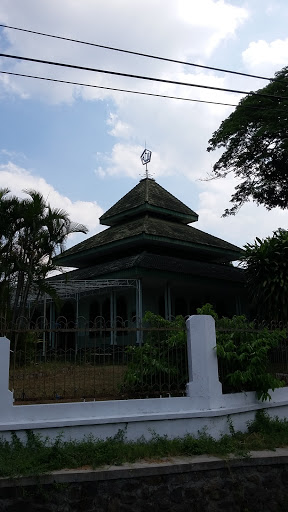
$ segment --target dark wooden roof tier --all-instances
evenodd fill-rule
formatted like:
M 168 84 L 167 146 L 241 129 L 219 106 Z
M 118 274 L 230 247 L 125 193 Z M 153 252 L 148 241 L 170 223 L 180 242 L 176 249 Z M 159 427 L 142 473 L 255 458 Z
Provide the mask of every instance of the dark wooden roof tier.
M 65 251 L 54 259 L 56 265 L 75 267 L 79 269 L 66 274 L 66 278 L 87 280 L 108 277 L 139 277 L 145 272 L 153 272 L 192 275 L 237 281 L 243 274 L 227 263 L 240 259 L 242 252 L 240 248 L 219 238 L 204 232 L 188 224 L 197 220 L 198 215 L 153 180 L 149 178 L 145 178 L 105 213 L 100 219 L 101 223 L 111 226 Z
M 219 262 L 226 262 L 239 259 L 241 255 L 241 249 L 234 245 L 221 239 L 190 226 L 171 221 L 161 218 L 145 215 L 144 217 L 135 219 L 107 229 L 95 235 L 67 250 L 60 255 L 55 259 L 55 263 L 62 265 L 73 266 L 82 268 L 95 263 L 95 259 L 106 257 L 110 257 L 116 251 L 121 253 L 137 249 L 148 249 L 152 247 L 157 247 L 158 251 L 167 253 L 168 250 L 177 256 L 180 252 L 185 253 L 189 252 L 190 259 L 201 259 Z
M 145 215 L 150 214 L 172 219 L 175 221 L 186 224 L 194 222 L 198 220 L 198 215 L 192 210 L 158 184 L 153 179 L 147 178 L 143 178 L 140 182 L 105 213 L 100 218 L 100 223 L 105 225 L 112 226 L 124 222 L 128 219 Z

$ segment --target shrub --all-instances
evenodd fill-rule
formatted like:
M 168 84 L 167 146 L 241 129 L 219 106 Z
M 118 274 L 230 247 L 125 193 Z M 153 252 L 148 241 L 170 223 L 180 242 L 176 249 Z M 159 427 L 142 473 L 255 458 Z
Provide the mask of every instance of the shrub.
M 147 396 L 158 396 L 163 393 L 183 393 L 188 380 L 186 338 L 185 321 L 182 316 L 178 316 L 172 321 L 166 320 L 160 316 L 147 311 L 143 319 L 143 323 L 148 330 L 146 334 L 144 343 L 140 346 L 131 346 L 127 348 L 128 360 L 128 368 L 124 378 L 124 385 L 122 391 Z
M 247 391 L 255 391 L 259 399 L 264 400 L 270 397 L 269 390 L 281 387 L 285 384 L 269 372 L 269 355 L 287 335 L 285 330 L 275 330 L 271 331 L 267 329 L 257 330 L 253 322 L 248 322 L 245 316 L 234 316 L 230 319 L 225 317 L 219 318 L 212 305 L 208 303 L 196 310 L 198 314 L 211 315 L 216 321 L 216 347 L 219 365 L 219 374 L 223 387 L 223 391 L 229 393 Z M 143 320 L 149 330 L 143 345 L 128 347 L 128 368 L 124 378 L 124 386 L 121 390 L 129 394 L 144 396 L 158 396 L 163 393 L 180 394 L 184 393 L 188 379 L 187 356 L 187 348 L 185 322 L 183 316 L 177 316 L 175 320 L 169 321 L 148 311 Z
M 209 313 L 215 318 L 216 324 L 216 346 L 219 365 L 219 372 L 224 392 L 232 392 L 255 391 L 259 399 L 264 400 L 271 397 L 268 390 L 284 386 L 284 383 L 272 375 L 269 371 L 270 362 L 269 357 L 271 350 L 277 347 L 280 341 L 284 339 L 287 335 L 285 330 L 276 329 L 272 331 L 265 328 L 258 331 L 253 322 L 248 322 L 245 316 L 233 316 L 231 319 L 224 317 L 220 319 L 211 308 Z M 204 307 L 197 310 L 197 314 L 209 314 L 202 312 L 207 310 L 209 305 L 205 305 Z

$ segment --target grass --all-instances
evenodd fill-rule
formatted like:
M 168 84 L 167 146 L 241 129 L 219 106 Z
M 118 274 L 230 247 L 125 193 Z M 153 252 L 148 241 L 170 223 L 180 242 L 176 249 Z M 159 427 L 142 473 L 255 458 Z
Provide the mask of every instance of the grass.
M 274 449 L 278 447 L 288 446 L 288 420 L 271 419 L 261 410 L 256 415 L 254 421 L 249 424 L 247 433 L 234 432 L 233 424 L 229 421 L 230 435 L 224 435 L 217 441 L 203 431 L 197 438 L 190 435 L 172 440 L 154 434 L 151 441 L 146 441 L 142 438 L 135 442 L 126 441 L 124 431 L 119 431 L 117 435 L 104 441 L 89 437 L 82 441 L 63 441 L 60 435 L 53 443 L 29 431 L 26 432 L 26 443 L 22 442 L 13 432 L 11 442 L 0 440 L 0 477 L 14 477 L 22 475 L 37 475 L 67 468 L 78 468 L 89 467 L 93 469 L 106 465 L 120 465 L 124 463 L 130 463 L 141 460 L 151 460 L 155 461 L 175 456 L 189 456 L 207 454 L 225 457 L 231 454 L 247 457 L 252 450 Z
M 120 390 L 126 368 L 124 365 L 108 365 L 78 364 L 70 362 L 65 363 L 49 361 L 37 364 L 32 364 L 14 368 L 10 367 L 10 389 L 13 389 L 16 403 L 40 403 L 56 400 L 60 401 L 88 399 L 90 398 L 100 400 L 121 398 L 120 394 Z
M 150 376 L 148 389 L 143 386 L 143 392 L 139 389 L 130 389 L 125 386 L 125 374 L 127 370 L 127 365 L 120 363 L 111 364 L 104 362 L 98 365 L 88 361 L 82 363 L 70 361 L 63 361 L 52 360 L 45 362 L 35 362 L 19 366 L 10 365 L 9 389 L 13 391 L 15 405 L 58 402 L 66 402 L 86 400 L 119 400 L 124 399 L 166 396 L 183 396 L 184 390 L 164 382 L 160 388 L 155 377 Z M 147 379 L 143 371 L 143 380 Z

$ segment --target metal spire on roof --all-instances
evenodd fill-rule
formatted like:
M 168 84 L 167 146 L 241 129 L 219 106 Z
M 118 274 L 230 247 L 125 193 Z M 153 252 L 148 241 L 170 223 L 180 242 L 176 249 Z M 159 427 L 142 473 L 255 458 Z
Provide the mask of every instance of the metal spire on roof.
M 147 166 L 148 164 L 151 160 L 152 151 L 151 151 L 146 148 L 146 144 L 145 143 L 145 148 L 140 157 L 143 165 L 146 165 L 145 173 L 145 177 L 148 178 L 149 176 L 148 168 Z

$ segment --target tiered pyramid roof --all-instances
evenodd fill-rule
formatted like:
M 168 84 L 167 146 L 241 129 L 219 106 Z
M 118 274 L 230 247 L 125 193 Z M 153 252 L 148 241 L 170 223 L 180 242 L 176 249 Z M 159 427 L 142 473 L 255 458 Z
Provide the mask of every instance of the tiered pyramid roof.
M 127 256 L 136 255 L 146 251 L 156 254 L 162 254 L 194 260 L 218 263 L 225 263 L 239 259 L 242 251 L 238 247 L 221 239 L 190 226 L 189 224 L 198 220 L 198 215 L 183 203 L 150 178 L 145 178 L 100 217 L 100 223 L 110 227 L 65 251 L 55 259 L 55 264 L 84 268 L 103 262 L 113 264 L 114 260 Z

